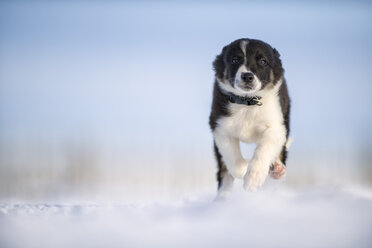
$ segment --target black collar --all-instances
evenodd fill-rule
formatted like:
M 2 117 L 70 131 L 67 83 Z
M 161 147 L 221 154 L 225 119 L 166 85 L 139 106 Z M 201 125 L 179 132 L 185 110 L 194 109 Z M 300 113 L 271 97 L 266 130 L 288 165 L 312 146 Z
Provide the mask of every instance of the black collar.
M 223 92 L 231 103 L 242 104 L 249 106 L 258 105 L 256 106 L 260 106 L 262 105 L 262 101 L 261 103 L 260 100 L 262 97 L 258 96 L 248 97 L 239 96 L 232 93 L 227 93 Z

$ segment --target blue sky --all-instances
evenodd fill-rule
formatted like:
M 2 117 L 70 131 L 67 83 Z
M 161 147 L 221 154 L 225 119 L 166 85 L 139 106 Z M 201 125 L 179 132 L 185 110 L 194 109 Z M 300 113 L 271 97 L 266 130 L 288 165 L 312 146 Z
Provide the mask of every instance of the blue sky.
M 331 150 L 335 153 L 342 153 L 352 147 L 357 151 L 372 140 L 372 116 L 370 112 L 372 84 L 370 73 L 372 48 L 372 5 L 367 2 L 284 2 L 182 2 L 112 2 L 96 1 L 92 3 L 84 1 L 32 2 L 0 2 L 0 136 L 5 143 L 11 142 L 28 144 L 40 140 L 46 144 L 79 139 L 92 140 L 118 150 L 128 146 L 140 153 L 172 150 L 175 146 L 180 151 L 207 153 L 212 157 L 211 136 L 208 125 L 213 80 L 212 61 L 226 43 L 244 37 L 261 39 L 269 43 L 281 53 L 292 100 L 292 135 L 297 139 L 292 152 L 299 154 L 311 150 L 315 154 Z

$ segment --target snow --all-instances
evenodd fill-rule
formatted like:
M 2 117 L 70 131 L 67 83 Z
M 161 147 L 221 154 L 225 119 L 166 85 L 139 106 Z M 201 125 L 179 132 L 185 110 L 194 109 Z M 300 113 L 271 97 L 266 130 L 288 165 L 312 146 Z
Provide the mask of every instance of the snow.
M 370 72 L 372 47 L 372 4 L 365 1 L 344 1 L 335 3 L 330 1 L 295 2 L 205 1 L 162 2 L 65 1 L 0 1 L 0 247 L 272 247 L 372 247 L 371 209 L 372 187 L 355 184 L 372 185 L 372 129 Z M 212 61 L 225 44 L 242 37 L 262 39 L 277 48 L 281 55 L 292 100 L 291 135 L 296 139 L 291 147 L 285 184 L 266 185 L 256 194 L 243 192 L 238 182 L 231 197 L 224 202 L 215 202 L 216 168 L 213 152 L 213 141 L 208 124 L 213 82 Z M 252 147 L 243 147 L 247 158 L 253 153 Z M 358 100 L 355 104 L 349 95 L 356 90 Z
M 298 189 L 281 187 L 267 188 L 257 193 L 247 193 L 237 190 L 225 201 L 214 201 L 212 194 L 191 200 L 167 201 L 148 203 L 99 202 L 94 203 L 84 202 L 67 204 L 65 200 L 60 203 L 0 203 L 0 247 L 371 247 L 372 241 L 371 233 L 372 227 L 372 190 L 368 187 L 342 186 L 322 186 Z

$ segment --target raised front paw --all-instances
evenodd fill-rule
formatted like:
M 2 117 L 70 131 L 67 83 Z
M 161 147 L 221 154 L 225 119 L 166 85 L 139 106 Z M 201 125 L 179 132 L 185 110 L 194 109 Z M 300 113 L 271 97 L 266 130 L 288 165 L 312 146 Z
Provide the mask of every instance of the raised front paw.
M 264 182 L 267 176 L 267 171 L 262 170 L 258 170 L 254 168 L 252 168 L 247 174 L 244 178 L 244 184 L 243 186 L 246 191 L 254 192 L 263 185 Z
M 242 179 L 246 173 L 248 166 L 249 161 L 248 160 L 244 160 L 242 161 L 237 163 L 231 168 L 229 168 L 229 171 L 231 175 L 235 178 Z

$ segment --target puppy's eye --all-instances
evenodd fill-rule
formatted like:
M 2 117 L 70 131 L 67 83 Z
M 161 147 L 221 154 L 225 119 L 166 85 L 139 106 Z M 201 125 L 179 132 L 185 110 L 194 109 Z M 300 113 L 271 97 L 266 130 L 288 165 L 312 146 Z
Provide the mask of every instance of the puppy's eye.
M 259 60 L 259 64 L 263 66 L 266 66 L 267 65 L 267 61 L 263 58 L 262 58 Z
M 240 62 L 240 58 L 236 57 L 233 57 L 231 60 L 231 64 L 239 64 Z

